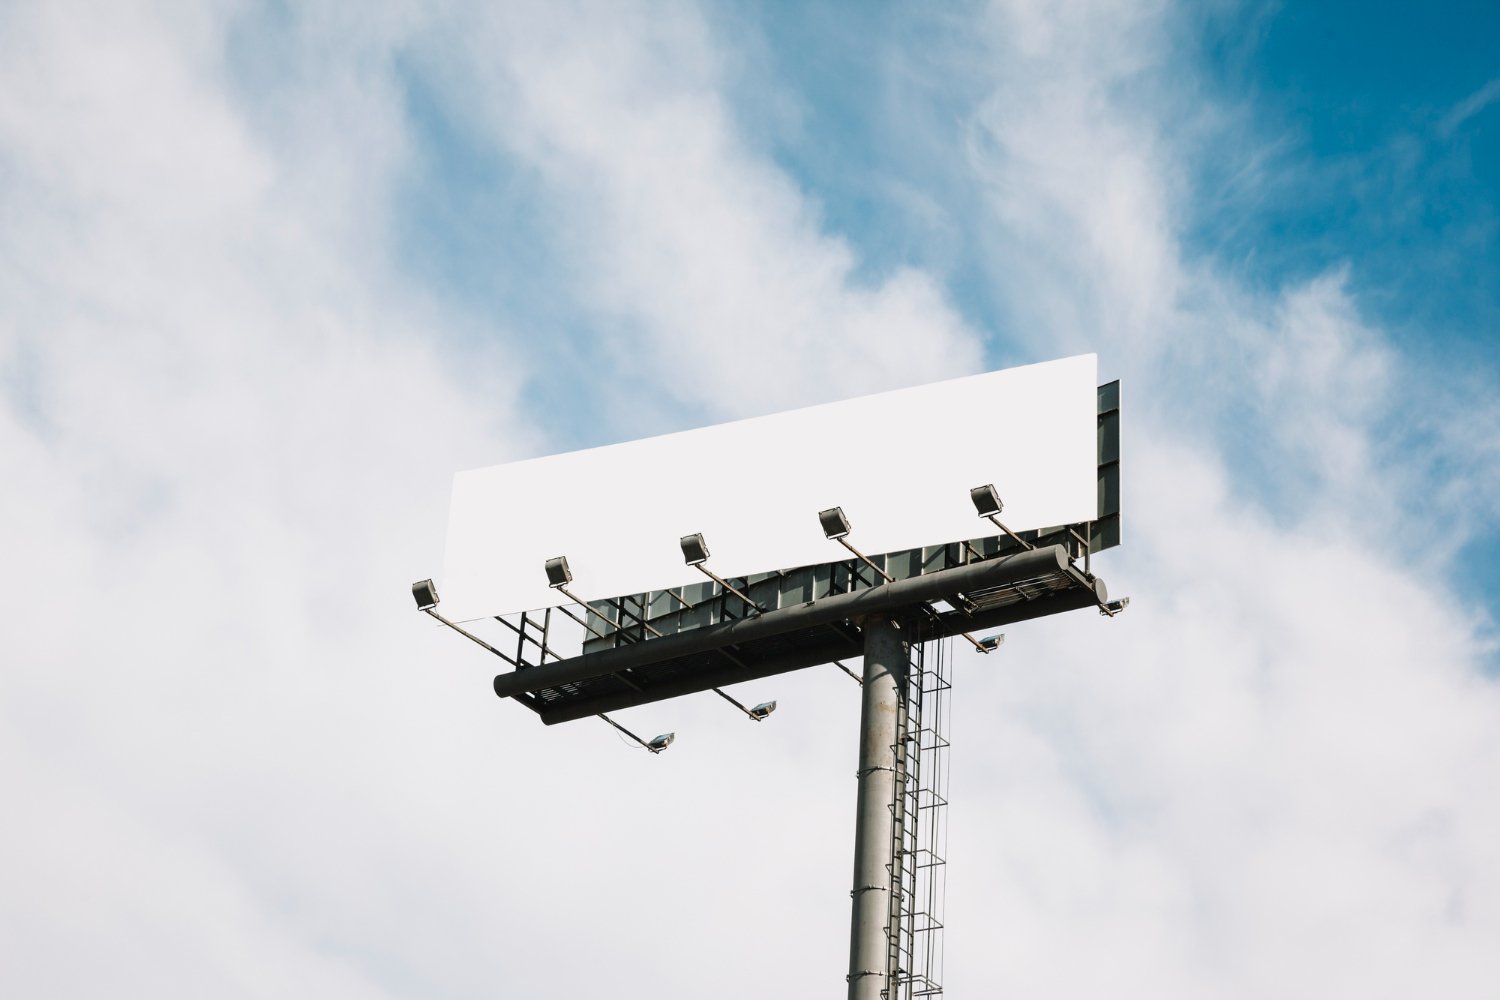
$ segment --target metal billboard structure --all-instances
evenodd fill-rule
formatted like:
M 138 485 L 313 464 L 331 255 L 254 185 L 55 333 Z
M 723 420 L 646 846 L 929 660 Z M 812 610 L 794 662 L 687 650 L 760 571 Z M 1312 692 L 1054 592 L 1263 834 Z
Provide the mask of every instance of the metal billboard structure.
M 942 722 L 951 688 L 945 640 L 960 635 L 982 652 L 993 651 L 1005 637 L 975 635 L 1008 624 L 1089 607 L 1111 617 L 1125 607 L 1092 571 L 1092 554 L 1120 544 L 1119 383 L 1098 386 L 1091 354 L 584 452 L 462 473 L 456 477 L 444 588 L 458 590 L 457 613 L 441 614 L 432 580 L 412 585 L 418 608 L 503 659 L 512 668 L 494 676 L 495 695 L 522 703 L 548 725 L 597 716 L 656 754 L 668 748 L 675 733 L 644 740 L 607 713 L 710 690 L 756 722 L 769 717 L 776 702 L 747 707 L 722 688 L 744 681 L 835 662 L 862 687 L 848 996 L 865 1000 L 940 994 L 946 751 Z M 619 587 L 610 598 L 579 597 L 569 555 L 590 566 L 591 579 Z M 909 456 L 908 477 L 893 486 L 888 471 L 892 452 Z M 594 552 L 577 546 L 602 539 L 617 564 L 595 568 Z M 599 483 L 621 473 L 639 489 L 612 488 L 605 513 Z M 492 642 L 471 631 L 482 621 L 500 624 L 503 637 Z M 855 546 L 854 537 L 899 545 L 870 554 Z M 840 559 L 809 558 L 837 544 Z M 788 569 L 767 566 L 800 556 Z M 858 673 L 842 661 L 861 659 Z

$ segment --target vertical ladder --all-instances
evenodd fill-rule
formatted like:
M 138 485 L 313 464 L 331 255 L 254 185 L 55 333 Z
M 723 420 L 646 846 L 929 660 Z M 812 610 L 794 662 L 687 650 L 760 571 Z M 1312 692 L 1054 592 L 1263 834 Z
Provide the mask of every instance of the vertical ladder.
M 890 981 L 887 1000 L 940 996 L 943 961 L 943 911 L 946 883 L 946 816 L 948 769 L 946 729 L 948 704 L 951 639 L 911 645 L 907 691 L 896 745 L 897 777 L 895 786 L 891 910 L 888 928 Z

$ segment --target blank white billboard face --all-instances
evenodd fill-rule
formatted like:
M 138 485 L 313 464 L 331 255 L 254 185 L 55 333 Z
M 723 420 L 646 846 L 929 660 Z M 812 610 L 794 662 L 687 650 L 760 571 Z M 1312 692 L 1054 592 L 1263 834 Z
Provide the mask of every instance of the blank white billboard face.
M 840 505 L 853 525 L 849 541 L 866 553 L 890 552 L 993 534 L 993 527 L 977 518 L 968 490 L 992 482 L 1005 503 L 1004 520 L 1015 531 L 1093 520 L 1097 516 L 1096 357 L 1083 355 L 620 444 L 462 472 L 455 475 L 442 592 L 446 616 L 459 621 L 565 604 L 547 585 L 544 562 L 565 555 L 575 578 L 569 589 L 588 601 L 702 581 L 684 562 L 678 538 L 701 531 L 711 554 L 707 566 L 723 577 L 733 577 L 849 558 L 847 552 L 821 532 L 817 512 Z

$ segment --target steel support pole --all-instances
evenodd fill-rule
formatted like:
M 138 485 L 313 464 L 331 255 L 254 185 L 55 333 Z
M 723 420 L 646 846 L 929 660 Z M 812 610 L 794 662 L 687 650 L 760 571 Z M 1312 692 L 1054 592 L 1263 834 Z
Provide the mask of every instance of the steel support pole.
M 851 924 L 848 1000 L 878 1000 L 889 985 L 890 976 L 887 934 L 891 911 L 891 873 L 894 856 L 894 799 L 896 775 L 896 751 L 908 662 L 900 631 L 889 619 L 874 616 L 863 623 L 864 654 Z

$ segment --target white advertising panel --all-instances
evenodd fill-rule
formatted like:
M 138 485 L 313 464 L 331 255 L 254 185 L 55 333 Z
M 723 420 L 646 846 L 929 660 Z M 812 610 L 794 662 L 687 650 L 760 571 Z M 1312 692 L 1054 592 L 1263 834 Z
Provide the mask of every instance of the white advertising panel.
M 850 558 L 841 545 L 823 536 L 817 512 L 840 505 L 853 527 L 848 541 L 869 554 L 934 545 L 996 533 L 976 515 L 968 490 L 992 482 L 1005 503 L 1004 522 L 1018 531 L 1092 520 L 1097 516 L 1096 357 L 1083 355 L 614 445 L 462 472 L 455 475 L 442 592 L 445 615 L 460 621 L 567 603 L 547 585 L 544 562 L 565 555 L 575 578 L 569 589 L 588 601 L 703 581 L 681 556 L 679 537 L 701 531 L 711 554 L 707 567 L 731 577 Z

